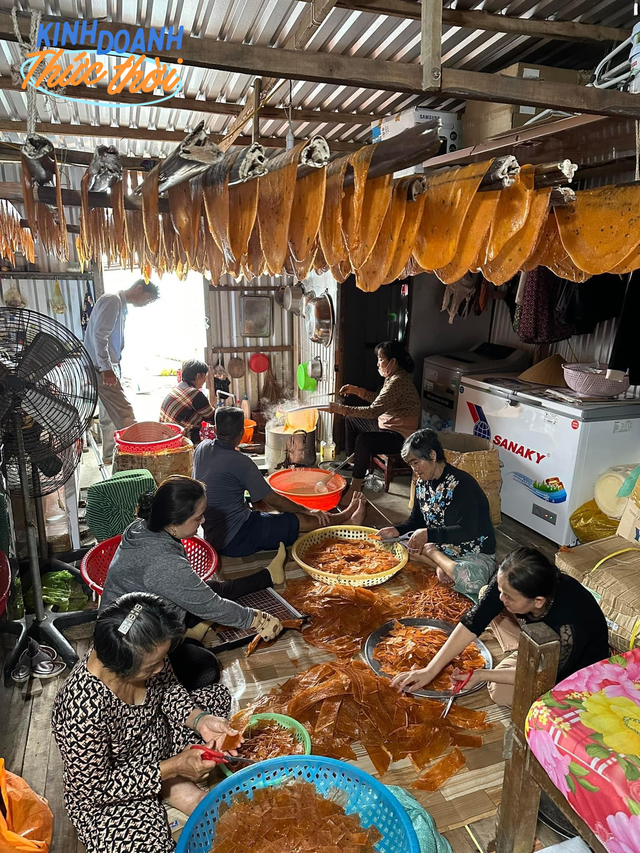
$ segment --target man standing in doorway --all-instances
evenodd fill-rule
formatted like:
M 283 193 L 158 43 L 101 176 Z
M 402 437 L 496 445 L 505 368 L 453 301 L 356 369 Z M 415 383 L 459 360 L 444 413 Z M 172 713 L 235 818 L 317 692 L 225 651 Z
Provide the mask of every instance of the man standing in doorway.
M 84 343 L 97 372 L 100 421 L 103 445 L 102 455 L 105 464 L 111 464 L 114 447 L 113 432 L 135 423 L 134 411 L 122 388 L 120 363 L 124 342 L 124 331 L 129 305 L 143 307 L 155 301 L 160 293 L 156 284 L 139 279 L 126 290 L 102 295 L 95 304 L 87 326 Z

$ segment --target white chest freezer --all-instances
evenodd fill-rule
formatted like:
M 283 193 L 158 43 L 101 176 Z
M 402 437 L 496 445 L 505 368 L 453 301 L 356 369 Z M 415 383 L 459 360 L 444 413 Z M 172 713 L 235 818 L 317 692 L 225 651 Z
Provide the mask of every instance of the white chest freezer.
M 455 431 L 490 439 L 498 449 L 501 461 L 503 485 L 501 494 L 502 512 L 561 545 L 573 544 L 576 540 L 569 523 L 570 516 L 580 505 L 593 498 L 595 481 L 602 472 L 612 465 L 640 463 L 640 400 L 622 399 L 592 402 L 565 402 L 549 399 L 544 386 L 531 386 L 512 377 L 495 377 L 463 376 L 460 384 Z

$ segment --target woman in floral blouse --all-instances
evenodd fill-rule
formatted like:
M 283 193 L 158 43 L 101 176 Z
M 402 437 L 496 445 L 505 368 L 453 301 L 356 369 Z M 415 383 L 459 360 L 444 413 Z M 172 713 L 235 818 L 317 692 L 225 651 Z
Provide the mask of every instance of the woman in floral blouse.
M 487 498 L 477 481 L 469 474 L 447 463 L 442 446 L 436 433 L 430 430 L 418 430 L 406 440 L 402 450 L 403 457 L 417 476 L 415 501 L 411 516 L 407 521 L 394 527 L 383 528 L 380 532 L 382 538 L 390 538 L 412 532 L 408 545 L 412 558 L 420 560 L 436 572 L 441 582 L 453 585 L 456 590 L 477 602 L 480 590 L 489 582 L 496 569 L 495 554 L 496 542 Z
M 168 853 L 175 850 L 162 799 L 189 815 L 207 792 L 201 786 L 216 763 L 202 759 L 202 751 L 189 748 L 196 743 L 219 748 L 227 734 L 236 734 L 225 719 L 230 713 L 231 697 L 226 687 L 218 684 L 190 693 L 177 681 L 166 654 L 181 639 L 184 628 L 180 615 L 172 605 L 156 596 L 145 593 L 130 593 L 118 599 L 99 614 L 96 624 L 93 649 L 78 662 L 56 697 L 52 718 L 53 733 L 62 755 L 65 805 L 87 853 Z

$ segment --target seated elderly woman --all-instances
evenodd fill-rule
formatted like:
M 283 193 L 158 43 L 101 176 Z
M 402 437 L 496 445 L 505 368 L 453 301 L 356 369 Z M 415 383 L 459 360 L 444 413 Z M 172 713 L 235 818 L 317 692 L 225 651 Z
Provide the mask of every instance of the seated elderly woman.
M 487 589 L 482 591 L 480 601 L 465 614 L 440 650 L 426 668 L 399 673 L 391 683 L 398 690 L 413 692 L 428 684 L 477 637 L 489 627 L 504 648 L 517 649 L 521 626 L 541 621 L 558 634 L 560 641 L 560 655 L 557 681 L 609 656 L 608 629 L 604 615 L 594 597 L 579 581 L 561 572 L 540 552 L 532 548 L 519 548 L 509 554 L 503 561 Z M 516 650 L 500 662 L 494 670 L 480 669 L 475 671 L 468 684 L 469 689 L 487 681 L 490 697 L 499 705 L 512 706 L 518 654 Z M 467 673 L 459 673 L 454 680 L 466 678 Z
M 227 735 L 237 735 L 227 722 L 232 700 L 227 688 L 219 684 L 190 693 L 177 681 L 166 655 L 181 638 L 184 626 L 177 609 L 159 597 L 139 592 L 123 596 L 100 613 L 95 626 L 94 647 L 77 663 L 56 697 L 52 717 L 52 731 L 62 756 L 65 806 L 87 853 L 168 853 L 175 850 L 162 799 L 189 815 L 207 793 L 201 786 L 216 763 L 203 760 L 201 751 L 190 747 L 196 743 L 220 749 Z
M 430 430 L 419 430 L 407 439 L 401 454 L 417 476 L 415 501 L 411 515 L 407 521 L 394 527 L 383 528 L 379 535 L 384 539 L 413 532 L 408 544 L 411 558 L 419 560 L 435 571 L 441 582 L 453 585 L 457 591 L 477 602 L 480 588 L 485 586 L 495 572 L 495 536 L 487 497 L 478 483 L 471 475 L 447 463 L 442 446 L 436 433 Z

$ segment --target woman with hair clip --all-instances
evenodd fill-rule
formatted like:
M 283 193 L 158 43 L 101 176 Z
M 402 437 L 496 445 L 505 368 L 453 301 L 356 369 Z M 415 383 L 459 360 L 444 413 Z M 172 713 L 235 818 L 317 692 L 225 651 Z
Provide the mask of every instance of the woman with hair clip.
M 372 456 L 379 454 L 399 454 L 405 439 L 418 428 L 421 407 L 419 395 L 409 374 L 413 372 L 414 362 L 403 344 L 396 341 L 385 341 L 375 348 L 378 371 L 385 381 L 380 392 L 374 392 L 352 385 L 345 385 L 339 390 L 342 396 L 355 395 L 366 401 L 367 406 L 348 406 L 333 402 L 329 404 L 327 411 L 345 416 L 347 458 L 353 454 L 353 475 L 350 487 L 343 499 L 343 503 L 347 503 L 355 492 L 361 492 L 365 475 L 371 466 Z
M 190 693 L 177 681 L 167 655 L 181 640 L 184 626 L 180 612 L 162 598 L 144 593 L 131 593 L 102 608 L 97 618 L 92 648 L 76 665 L 56 696 L 52 716 L 52 732 L 62 755 L 65 808 L 88 853 L 169 853 L 175 849 L 162 799 L 189 815 L 207 794 L 206 781 L 216 762 L 203 759 L 203 750 L 191 748 L 196 744 L 221 751 L 226 737 L 239 734 L 227 722 L 231 707 L 231 696 L 227 688 L 219 684 Z
M 517 648 L 520 629 L 526 624 L 542 622 L 558 634 L 561 646 L 557 683 L 577 671 L 609 656 L 608 630 L 604 615 L 592 594 L 577 580 L 561 572 L 538 550 L 523 547 L 511 552 L 502 562 L 495 576 L 481 596 L 479 603 L 465 613 L 451 635 L 427 667 L 398 674 L 391 684 L 400 691 L 412 692 L 424 688 L 459 654 L 490 626 L 503 647 Z M 490 696 L 499 705 L 512 706 L 517 660 L 517 650 L 491 670 L 482 669 L 475 672 L 468 684 L 469 688 L 487 682 Z M 466 678 L 465 672 L 455 680 Z
M 183 475 L 173 475 L 165 480 L 154 493 L 147 493 L 141 496 L 137 512 L 139 518 L 127 527 L 107 573 L 101 604 L 102 610 L 125 593 L 146 592 L 161 596 L 180 609 L 186 631 L 192 630 L 200 623 L 215 623 L 230 627 L 253 628 L 266 640 L 274 639 L 282 630 L 281 622 L 270 614 L 236 603 L 237 598 L 274 585 L 269 568 L 263 569 L 249 576 L 222 582 L 203 582 L 191 567 L 181 540 L 194 536 L 202 523 L 206 504 L 205 488 L 199 481 Z M 178 678 L 190 690 L 218 681 L 219 669 L 215 656 L 196 639 L 190 638 L 171 654 L 171 662 Z

